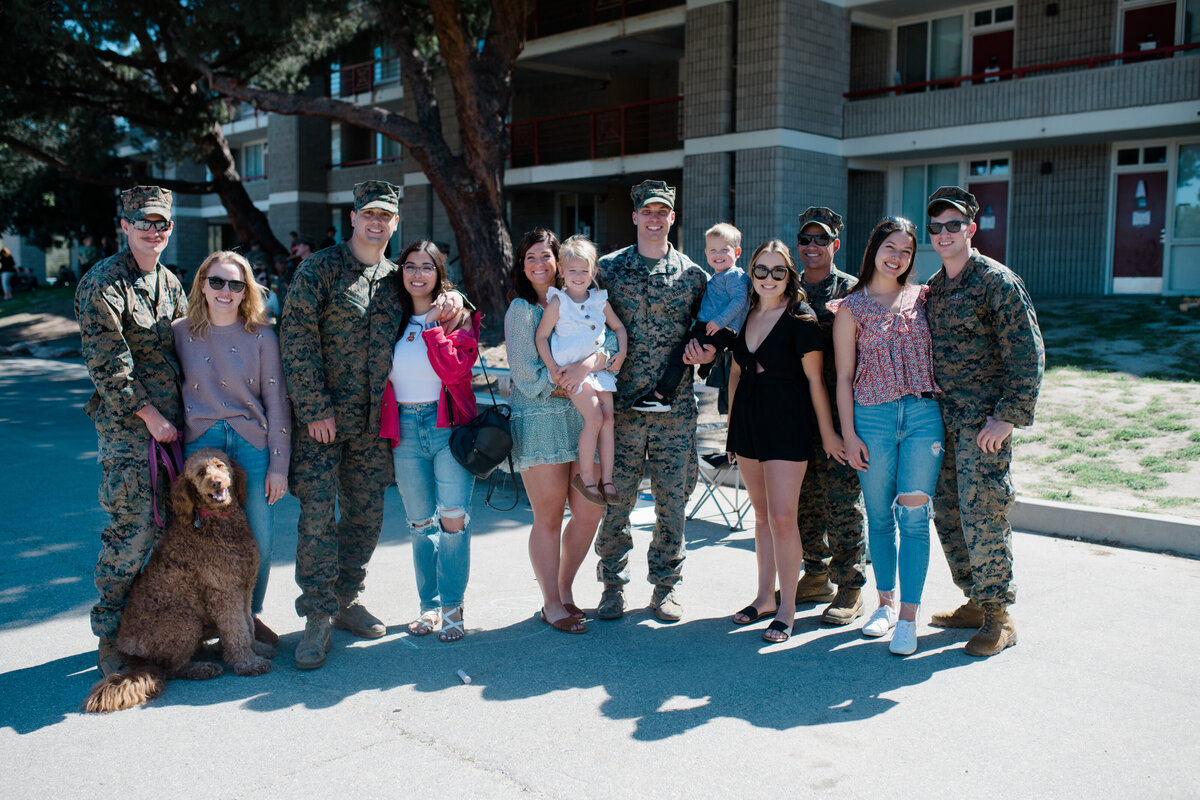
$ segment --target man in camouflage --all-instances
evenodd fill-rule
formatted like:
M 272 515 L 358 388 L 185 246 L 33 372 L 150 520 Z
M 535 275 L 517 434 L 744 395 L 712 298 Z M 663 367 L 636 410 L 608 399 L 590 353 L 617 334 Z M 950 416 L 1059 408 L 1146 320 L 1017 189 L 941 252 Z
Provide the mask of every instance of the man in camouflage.
M 1016 600 L 1012 569 L 1011 527 L 1007 516 L 1015 498 L 1010 478 L 1012 428 L 1031 425 L 1044 369 L 1044 349 L 1035 311 L 1021 279 L 1007 267 L 971 248 L 978 205 L 973 195 L 957 186 L 939 188 L 928 200 L 930 244 L 942 259 L 942 268 L 930 279 L 926 313 L 931 333 L 934 376 L 944 393 L 945 451 L 934 499 L 935 522 L 955 583 L 969 600 L 953 612 L 933 615 L 931 625 L 942 627 L 979 628 L 964 650 L 974 656 L 991 656 L 1016 643 L 1015 625 L 1007 609 Z
M 822 614 L 822 621 L 833 625 L 846 625 L 863 614 L 861 589 L 865 583 L 865 546 L 861 488 L 855 468 L 829 458 L 818 445 L 809 461 L 799 500 L 798 521 L 804 553 L 804 572 L 797 588 L 796 603 L 832 601 Z M 857 279 L 833 266 L 834 254 L 839 251 L 843 221 L 840 215 L 826 207 L 810 207 L 798 216 L 797 258 L 803 269 L 801 282 L 809 304 L 817 315 L 824 339 L 824 377 L 836 426 L 840 434 L 836 397 L 836 367 L 834 361 L 832 329 L 835 315 L 825 307 L 829 301 L 844 297 L 857 283 Z M 813 442 L 820 442 L 820 436 L 814 413 L 812 422 Z
M 85 409 L 97 427 L 98 457 L 104 468 L 98 498 L 111 520 L 101 535 L 101 546 L 94 577 L 99 599 L 91 611 L 91 627 L 99 638 L 98 668 L 106 676 L 123 668 L 116 646 L 117 631 L 132 583 L 159 537 L 153 518 L 154 489 L 149 475 L 149 450 L 151 439 L 168 444 L 179 437 L 183 420 L 179 380 L 181 372 L 174 349 L 171 322 L 186 315 L 187 297 L 177 278 L 158 261 L 170 238 L 172 227 L 172 192 L 153 186 L 137 186 L 121 193 L 121 229 L 127 236 L 128 248 L 95 264 L 78 283 L 74 308 L 81 330 L 83 356 L 96 390 Z M 165 501 L 165 490 L 157 499 Z
M 656 520 L 648 553 L 648 581 L 655 586 L 650 603 L 660 621 L 677 621 L 683 613 L 674 591 L 685 555 L 685 508 L 697 479 L 695 430 L 698 412 L 694 402 L 673 402 L 671 411 L 651 414 L 631 410 L 632 404 L 654 387 L 675 344 L 689 331 L 696 318 L 706 284 L 706 272 L 670 245 L 667 237 L 674 220 L 675 189 L 660 181 L 645 181 L 631 189 L 638 243 L 600 259 L 600 279 L 609 292 L 609 301 L 628 333 L 628 356 L 617 378 L 614 433 L 615 439 L 614 479 L 621 501 L 609 505 L 594 547 L 600 558 L 596 573 L 605 587 L 596 614 L 601 619 L 618 619 L 625 611 L 624 585 L 629 582 L 628 555 L 633 546 L 629 520 L 644 471 L 648 471 L 655 503 Z M 691 369 L 685 371 L 676 398 L 690 396 Z
M 331 625 L 368 639 L 384 636 L 385 626 L 357 600 L 381 531 L 385 489 L 393 480 L 392 458 L 386 440 L 379 437 L 382 384 L 371 379 L 370 356 L 373 328 L 382 325 L 386 317 L 380 307 L 397 267 L 383 255 L 398 224 L 399 189 L 384 181 L 367 181 L 354 186 L 355 207 L 351 214 L 353 233 L 349 240 L 312 254 L 298 269 L 286 299 L 280 325 L 281 354 L 294 416 L 291 467 L 291 492 L 301 501 L 295 578 L 302 593 L 295 603 L 298 614 L 306 618 L 305 632 L 293 655 L 298 669 L 314 669 L 324 665 L 331 642 Z

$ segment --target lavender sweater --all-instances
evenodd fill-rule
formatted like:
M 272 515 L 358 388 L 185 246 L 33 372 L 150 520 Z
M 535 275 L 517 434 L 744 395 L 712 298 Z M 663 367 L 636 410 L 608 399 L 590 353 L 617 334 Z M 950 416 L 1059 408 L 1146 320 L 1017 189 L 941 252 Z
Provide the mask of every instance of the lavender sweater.
M 221 327 L 211 326 L 205 341 L 193 335 L 185 317 L 172 323 L 176 351 L 183 371 L 182 384 L 186 442 L 194 441 L 219 420 L 225 420 L 239 435 L 256 448 L 269 447 L 269 472 L 287 475 L 289 466 L 291 413 L 281 361 L 278 338 L 270 327 L 261 327 L 251 335 L 241 323 Z

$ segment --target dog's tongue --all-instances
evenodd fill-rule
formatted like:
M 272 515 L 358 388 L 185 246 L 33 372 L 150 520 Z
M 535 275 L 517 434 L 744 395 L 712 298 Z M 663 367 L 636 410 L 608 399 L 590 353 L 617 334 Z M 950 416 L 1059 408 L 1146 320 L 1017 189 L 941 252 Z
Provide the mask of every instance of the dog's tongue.
M 227 489 L 222 489 L 212 495 L 213 500 L 219 503 L 223 503 L 227 501 L 229 496 Z

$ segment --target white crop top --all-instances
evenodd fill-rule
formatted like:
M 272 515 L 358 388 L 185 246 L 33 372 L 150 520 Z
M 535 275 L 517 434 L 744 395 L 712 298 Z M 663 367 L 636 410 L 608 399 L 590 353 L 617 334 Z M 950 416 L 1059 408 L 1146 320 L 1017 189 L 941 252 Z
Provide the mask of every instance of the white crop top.
M 429 361 L 427 348 L 422 333 L 425 327 L 426 315 L 412 315 L 394 348 L 392 366 L 389 377 L 398 403 L 425 403 L 439 400 L 442 383 Z

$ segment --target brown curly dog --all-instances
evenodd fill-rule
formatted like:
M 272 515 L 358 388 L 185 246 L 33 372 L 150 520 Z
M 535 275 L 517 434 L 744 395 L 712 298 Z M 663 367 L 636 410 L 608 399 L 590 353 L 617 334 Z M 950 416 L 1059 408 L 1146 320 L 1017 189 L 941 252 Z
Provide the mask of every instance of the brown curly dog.
M 87 712 L 107 712 L 133 707 L 160 695 L 168 678 L 207 680 L 223 673 L 220 664 L 192 660 L 205 639 L 218 635 L 224 659 L 238 675 L 259 675 L 270 671 L 274 648 L 254 640 L 250 603 L 259 563 L 257 547 L 244 510 L 247 476 L 243 469 L 219 449 L 205 448 L 188 457 L 182 475 L 172 484 L 171 493 L 174 516 L 134 584 L 119 627 L 117 645 L 128 671 L 108 676 L 93 687 L 84 705 Z

